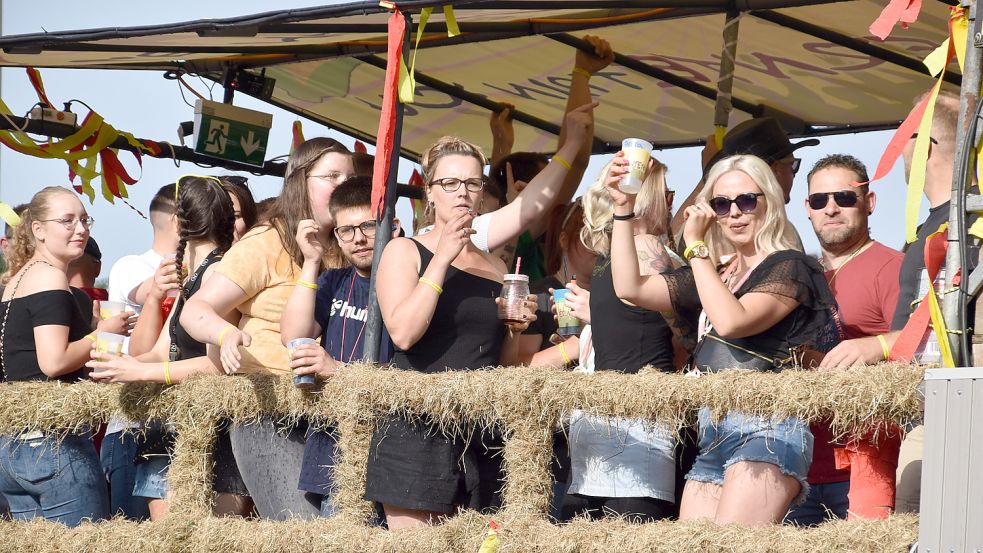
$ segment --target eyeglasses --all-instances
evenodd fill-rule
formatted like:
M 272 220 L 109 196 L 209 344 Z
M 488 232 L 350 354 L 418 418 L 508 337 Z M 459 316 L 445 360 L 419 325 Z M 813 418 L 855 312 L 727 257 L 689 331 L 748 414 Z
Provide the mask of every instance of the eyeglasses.
M 356 225 L 348 225 L 334 228 L 334 233 L 337 239 L 343 242 L 350 242 L 354 240 L 356 229 L 360 231 L 366 239 L 371 239 L 375 237 L 377 225 L 375 220 L 368 220 Z
M 784 164 L 789 165 L 794 176 L 799 170 L 802 162 L 801 158 L 792 158 L 791 160 L 785 159 L 778 160 L 774 163 L 780 163 Z
M 733 200 L 724 196 L 716 196 L 710 199 L 709 204 L 718 217 L 725 217 L 731 212 L 731 204 L 735 204 L 742 213 L 750 213 L 756 209 L 759 197 L 765 195 L 762 193 L 749 193 L 738 194 Z
M 57 222 L 66 228 L 66 230 L 73 231 L 80 222 L 85 230 L 91 229 L 95 221 L 92 217 L 86 217 L 82 218 L 74 218 L 70 219 L 60 218 L 44 220 L 39 220 L 39 222 Z
M 343 172 L 339 171 L 331 171 L 327 173 L 322 175 L 308 175 L 308 178 L 316 178 L 316 179 L 334 182 L 342 182 L 348 179 L 349 175 Z
M 849 190 L 843 190 L 839 191 L 822 193 L 813 193 L 808 196 L 808 205 L 813 210 L 819 210 L 823 209 L 827 206 L 829 197 L 832 196 L 837 206 L 844 208 L 854 207 L 858 201 L 858 196 L 857 192 Z
M 450 178 L 437 179 L 430 182 L 430 186 L 436 185 L 440 186 L 445 192 L 450 193 L 457 192 L 463 183 L 467 191 L 478 192 L 482 190 L 485 183 L 483 178 L 458 179 L 458 178 L 448 177 Z

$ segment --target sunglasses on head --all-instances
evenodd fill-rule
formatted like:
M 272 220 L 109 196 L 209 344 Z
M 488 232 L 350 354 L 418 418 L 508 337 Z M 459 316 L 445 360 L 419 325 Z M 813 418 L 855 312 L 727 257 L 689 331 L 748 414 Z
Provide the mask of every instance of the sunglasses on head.
M 857 192 L 849 190 L 840 190 L 842 191 L 813 193 L 808 196 L 808 205 L 813 210 L 819 210 L 823 209 L 827 206 L 829 197 L 832 196 L 837 206 L 844 208 L 854 207 L 858 201 L 858 196 Z
M 731 212 L 731 204 L 735 204 L 742 213 L 750 213 L 756 209 L 759 197 L 765 195 L 762 193 L 749 193 L 741 193 L 732 199 L 725 196 L 715 196 L 709 200 L 709 204 L 718 217 L 725 217 Z

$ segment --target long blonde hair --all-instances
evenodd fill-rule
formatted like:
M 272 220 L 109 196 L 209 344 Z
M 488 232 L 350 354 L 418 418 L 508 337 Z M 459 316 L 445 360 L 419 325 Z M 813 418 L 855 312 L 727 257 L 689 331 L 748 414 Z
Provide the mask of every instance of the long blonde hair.
M 21 224 L 15 227 L 7 260 L 7 270 L 2 276 L 2 281 L 5 285 L 10 281 L 11 277 L 21 270 L 30 260 L 34 256 L 36 249 L 36 239 L 32 231 L 33 222 L 50 218 L 49 205 L 51 199 L 57 195 L 66 194 L 77 198 L 75 193 L 67 188 L 56 186 L 48 186 L 35 194 L 27 206 L 20 212 Z
M 766 255 L 778 251 L 792 249 L 802 251 L 802 247 L 793 226 L 789 221 L 784 206 L 784 194 L 771 169 L 761 158 L 750 155 L 739 155 L 725 158 L 714 164 L 707 175 L 706 183 L 697 198 L 697 202 L 708 202 L 714 196 L 713 189 L 717 180 L 725 174 L 734 171 L 739 171 L 747 175 L 761 189 L 765 199 L 765 212 L 762 226 L 755 237 L 755 247 L 757 251 Z M 712 225 L 705 240 L 710 251 L 711 259 L 719 260 L 720 256 L 736 251 L 733 245 L 723 234 L 719 225 Z
M 602 168 L 598 177 L 585 193 L 583 197 L 584 225 L 580 233 L 582 243 L 589 249 L 599 255 L 605 256 L 609 255 L 614 209 L 605 185 L 613 160 Z M 652 167 L 642 184 L 635 203 L 635 211 L 637 218 L 643 222 L 647 233 L 658 236 L 668 233 L 668 207 L 666 195 L 667 187 L 666 180 L 667 166 L 652 157 Z

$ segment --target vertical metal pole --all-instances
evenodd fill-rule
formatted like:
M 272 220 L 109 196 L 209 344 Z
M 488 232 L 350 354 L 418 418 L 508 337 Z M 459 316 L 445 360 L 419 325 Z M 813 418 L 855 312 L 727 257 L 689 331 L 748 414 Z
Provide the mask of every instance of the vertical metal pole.
M 370 362 L 378 362 L 381 343 L 383 323 L 376 293 L 377 270 L 382 254 L 392 235 L 391 231 L 397 197 L 396 193 L 399 158 L 404 110 L 404 105 L 397 98 L 394 136 L 390 169 L 386 186 L 385 205 L 382 221 L 378 223 L 374 247 L 372 270 L 370 281 L 370 287 L 363 354 L 363 360 Z M 404 17 L 406 21 L 402 57 L 402 63 L 407 64 L 409 56 L 412 30 L 412 16 L 404 11 Z
M 974 46 L 974 32 L 968 32 L 967 37 L 964 72 L 962 78 L 956 138 L 954 168 L 949 213 L 948 246 L 945 265 L 947 282 L 963 267 L 967 267 L 964 252 L 969 237 L 966 225 L 965 197 L 972 184 L 976 160 L 974 145 L 977 137 L 967 135 L 974 115 L 981 83 L 981 64 L 983 60 L 980 49 Z M 943 300 L 943 317 L 948 329 L 965 332 L 968 327 L 965 292 L 968 273 L 963 271 L 960 293 L 946 293 Z M 955 366 L 967 365 L 971 360 L 963 358 L 964 346 L 969 337 L 951 333 L 948 338 Z M 963 0 L 962 7 L 969 7 L 969 28 L 973 29 L 977 14 L 977 2 L 973 0 Z
M 732 109 L 732 93 L 738 35 L 741 13 L 736 11 L 728 11 L 723 31 L 723 44 L 721 52 L 721 62 L 718 74 L 717 94 L 715 104 L 714 125 L 718 131 L 718 147 L 722 147 L 722 137 L 729 124 L 729 116 Z

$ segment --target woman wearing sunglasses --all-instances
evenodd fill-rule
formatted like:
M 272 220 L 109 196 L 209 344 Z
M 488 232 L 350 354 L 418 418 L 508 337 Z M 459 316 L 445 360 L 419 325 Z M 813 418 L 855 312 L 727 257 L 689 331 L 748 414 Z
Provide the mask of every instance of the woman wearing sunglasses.
M 692 365 L 705 373 L 736 368 L 775 372 L 804 363 L 811 367 L 821 351 L 827 351 L 840 340 L 834 317 L 835 302 L 817 262 L 800 251 L 784 209 L 782 191 L 769 167 L 756 156 L 728 157 L 713 166 L 695 205 L 687 208 L 683 234 L 690 267 L 660 275 L 640 276 L 631 229 L 634 199 L 617 189 L 618 177 L 626 172 L 624 159 L 618 157 L 607 187 L 616 207 L 611 259 L 617 296 L 651 309 L 675 311 L 680 320 L 693 322 L 699 338 Z M 713 421 L 706 407 L 699 412 L 699 455 L 687 478 L 679 518 L 684 519 L 710 518 L 718 523 L 763 524 L 780 522 L 792 501 L 805 499 L 808 489 L 806 478 L 811 461 L 813 438 L 806 423 L 794 418 L 762 418 L 731 411 L 722 421 Z

